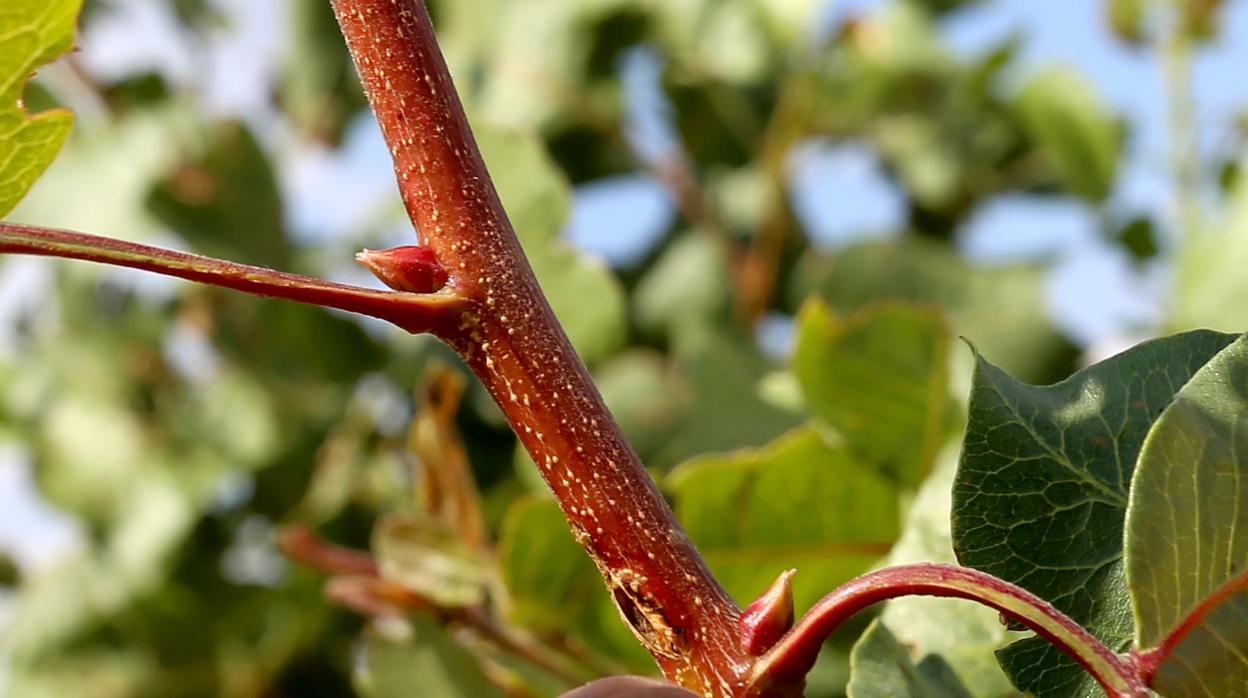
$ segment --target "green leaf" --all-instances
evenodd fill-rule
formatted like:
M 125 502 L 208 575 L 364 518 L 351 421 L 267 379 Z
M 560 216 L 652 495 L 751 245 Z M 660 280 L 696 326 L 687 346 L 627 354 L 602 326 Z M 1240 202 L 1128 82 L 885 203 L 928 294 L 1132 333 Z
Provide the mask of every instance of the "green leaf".
M 912 657 L 938 656 L 949 665 L 964 686 L 977 698 L 1006 698 L 1017 694 L 991 653 L 1006 642 L 1007 633 L 998 612 L 967 600 L 926 597 L 905 597 L 889 601 L 878 619 L 903 646 L 908 648 Z M 956 444 L 949 442 L 939 455 L 932 475 L 922 484 L 908 513 L 903 531 L 884 564 L 893 565 L 921 562 L 956 562 L 951 540 L 950 517 L 952 484 L 958 460 Z
M 895 242 L 857 244 L 830 257 L 808 252 L 790 296 L 798 304 L 809 294 L 818 293 L 838 314 L 849 314 L 873 302 L 887 298 L 941 306 L 946 311 L 953 336 L 966 336 L 987 354 L 1000 358 L 1004 368 L 1026 380 L 1049 380 L 1068 373 L 1075 351 L 1047 320 L 1045 293 L 1045 268 L 1033 264 L 995 267 L 972 266 L 946 245 L 908 237 Z
M 691 388 L 693 397 L 676 432 L 650 464 L 657 466 L 668 466 L 698 454 L 761 446 L 803 422 L 802 415 L 790 412 L 764 400 L 762 395 L 763 383 L 771 368 L 770 364 L 747 339 L 735 333 L 712 329 L 691 327 L 680 334 L 675 350 L 678 367 Z
M 1015 108 L 1026 131 L 1038 142 L 1049 162 L 1056 170 L 1069 190 L 1094 202 L 1102 201 L 1113 188 L 1117 165 L 1123 141 L 1123 125 L 1082 75 L 1069 69 L 1052 68 L 1041 72 L 1030 79 L 1016 99 Z
M 798 314 L 796 346 L 791 363 L 809 408 L 843 436 L 852 451 L 899 483 L 916 488 L 924 479 L 948 430 L 947 328 L 939 310 L 897 304 L 873 305 L 845 319 L 837 318 L 821 301 L 809 301 Z
M 530 496 L 520 499 L 509 509 L 503 523 L 498 550 L 499 565 L 510 601 L 508 616 L 511 621 L 539 632 L 558 632 L 583 639 L 595 650 L 638 671 L 653 671 L 653 660 L 639 645 L 620 617 L 593 563 L 572 537 L 566 520 L 555 502 L 548 497 Z
M 571 535 L 566 520 L 555 503 L 545 498 L 528 497 L 518 500 L 508 511 L 500 533 L 499 554 L 500 568 L 512 602 L 509 616 L 513 621 L 527 626 L 545 629 L 561 626 L 570 610 L 584 605 L 588 594 L 600 582 L 593 564 Z
M 568 215 L 571 195 L 568 184 L 537 139 L 522 133 L 476 125 L 475 134 L 507 212 L 542 288 L 562 325 L 583 360 L 591 364 L 601 361 L 622 347 L 626 339 L 626 299 L 620 283 L 602 261 L 580 253 L 557 236 Z
M 889 631 L 885 625 L 877 620 L 872 624 L 855 645 L 851 658 L 851 680 L 847 688 L 848 698 L 971 698 L 971 694 L 966 690 L 948 664 L 939 655 L 930 655 L 915 664 L 906 648 Z
M 55 110 L 29 117 L 22 107 L 22 91 L 27 80 L 37 68 L 69 50 L 73 43 L 76 20 L 82 0 L 6 0 L 0 11 L 0 217 L 8 214 L 52 161 L 72 129 L 73 117 L 67 110 Z
M 1180 391 L 1149 432 L 1139 458 L 1127 514 L 1126 566 L 1135 614 L 1137 646 L 1144 648 L 1156 647 L 1203 599 L 1248 567 L 1248 536 L 1239 532 L 1248 531 L 1248 401 L 1248 338 L 1241 337 L 1202 367 Z M 1241 648 L 1248 656 L 1248 645 Z
M 800 571 L 793 580 L 795 606 L 800 612 L 837 585 L 864 571 L 886 554 L 900 531 L 901 512 L 897 488 L 873 469 L 855 461 L 845 450 L 830 446 L 812 426 L 804 426 L 758 450 L 694 458 L 678 467 L 665 481 L 666 489 L 673 494 L 675 512 L 719 579 L 738 601 L 751 599 L 762 593 L 781 572 L 794 567 Z
M 371 631 L 366 635 L 361 662 L 357 667 L 354 686 L 365 698 L 410 698 L 414 696 L 433 698 L 504 698 L 505 694 L 486 678 L 478 661 L 438 626 L 429 620 L 419 617 L 409 619 L 411 635 L 400 640 L 388 640 Z
M 393 581 L 441 606 L 459 607 L 479 604 L 484 598 L 489 575 L 485 563 L 445 524 L 432 518 L 395 514 L 382 519 L 376 528 L 372 545 L 383 578 Z
M 671 438 L 692 397 L 690 387 L 660 353 L 638 348 L 623 352 L 595 370 L 594 380 L 605 402 L 631 444 L 646 461 L 648 455 L 661 449 Z
M 633 312 L 641 332 L 656 338 L 672 337 L 730 317 L 732 298 L 732 280 L 728 272 L 729 265 L 720 248 L 708 235 L 691 231 L 677 237 L 649 269 L 635 289 L 633 299 Z
M 1151 687 L 1169 698 L 1203 698 L 1207 696 L 1240 696 L 1248 694 L 1248 574 L 1242 574 L 1199 608 L 1200 614 L 1191 627 L 1185 627 L 1177 641 L 1162 658 L 1150 683 Z
M 1082 371 L 1054 386 L 1042 387 L 1023 384 L 978 356 L 969 409 L 969 422 L 953 496 L 953 538 L 960 562 L 1028 588 L 1088 628 L 1113 650 L 1125 650 L 1133 634 L 1122 556 L 1125 509 L 1136 460 L 1151 424 L 1197 370 L 1235 339 L 1230 335 L 1199 331 L 1144 343 Z M 1017 687 L 1040 696 L 1085 696 L 1098 690 L 1083 671 L 1043 639 L 1029 639 L 1002 650 L 1000 659 Z

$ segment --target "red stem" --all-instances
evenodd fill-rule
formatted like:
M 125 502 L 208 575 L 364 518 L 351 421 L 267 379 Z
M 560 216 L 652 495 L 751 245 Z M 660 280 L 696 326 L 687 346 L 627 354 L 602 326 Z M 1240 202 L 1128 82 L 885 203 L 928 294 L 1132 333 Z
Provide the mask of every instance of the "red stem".
M 813 665 L 824 640 L 843 622 L 859 611 L 876 603 L 897 597 L 915 595 L 961 598 L 980 602 L 1023 624 L 1051 642 L 1090 672 L 1111 698 L 1143 698 L 1148 695 L 1131 659 L 1115 654 L 1088 631 L 1042 599 L 1020 587 L 977 570 L 944 564 L 922 563 L 881 569 L 854 579 L 823 598 L 755 665 L 751 686 L 754 695 L 766 695 L 774 681 L 786 685 L 807 674 Z
M 1230 579 L 1198 603 L 1165 638 L 1157 647 L 1145 650 L 1136 650 L 1134 654 L 1138 672 L 1147 684 L 1151 686 L 1159 666 L 1192 631 L 1198 628 L 1208 615 L 1231 596 L 1248 588 L 1248 570 Z
M 364 314 L 389 321 L 410 332 L 430 332 L 457 325 L 465 303 L 452 293 L 418 294 L 374 290 L 181 252 L 174 251 L 87 234 L 0 222 L 0 253 L 15 253 L 61 257 L 93 261 L 146 270 L 268 297 L 282 298 Z
M 740 610 L 713 577 L 618 428 L 544 298 L 493 187 L 437 44 L 427 12 L 420 0 L 332 0 L 338 19 L 393 158 L 404 203 L 423 240 L 451 273 L 447 288 L 473 305 L 459 328 L 438 334 L 462 355 L 501 407 L 561 505 L 576 538 L 595 561 L 622 614 L 669 679 L 707 695 L 735 695 L 749 662 L 738 647 L 736 625 Z
M 288 557 L 314 569 L 332 574 L 375 577 L 379 574 L 377 564 L 371 555 L 357 550 L 329 543 L 318 536 L 306 525 L 296 524 L 282 528 L 277 535 L 277 546 Z

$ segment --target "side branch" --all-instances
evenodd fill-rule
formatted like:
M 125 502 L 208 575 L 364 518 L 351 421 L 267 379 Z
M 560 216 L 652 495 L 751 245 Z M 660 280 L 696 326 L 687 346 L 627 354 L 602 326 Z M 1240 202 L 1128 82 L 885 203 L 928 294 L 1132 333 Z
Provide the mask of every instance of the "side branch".
M 463 299 L 450 292 L 426 294 L 388 292 L 344 284 L 196 255 L 87 234 L 0 222 L 0 252 L 72 258 L 140 269 L 262 296 L 286 299 L 359 313 L 388 321 L 411 333 L 435 332 L 458 325 L 468 305 Z
M 783 684 L 807 673 L 813 665 L 824 640 L 843 622 L 862 609 L 888 599 L 913 595 L 961 598 L 979 602 L 1023 624 L 1055 645 L 1089 671 L 1111 698 L 1143 698 L 1147 692 L 1131 661 L 1113 652 L 1081 626 L 1046 602 L 1025 589 L 977 570 L 944 564 L 921 563 L 886 568 L 869 573 L 847 583 L 822 599 L 755 665 L 752 679 L 753 695 L 765 695 L 769 686 L 777 682 Z

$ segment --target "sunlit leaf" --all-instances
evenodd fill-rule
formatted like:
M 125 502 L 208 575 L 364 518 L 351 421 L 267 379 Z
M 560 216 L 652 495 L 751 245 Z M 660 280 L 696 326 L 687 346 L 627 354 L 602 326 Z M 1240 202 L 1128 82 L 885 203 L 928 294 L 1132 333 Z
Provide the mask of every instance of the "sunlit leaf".
M 1126 553 L 1127 579 L 1135 612 L 1137 645 L 1144 648 L 1155 647 L 1208 595 L 1248 568 L 1248 537 L 1239 533 L 1248 529 L 1248 414 L 1248 339 L 1241 338 L 1215 356 L 1191 378 L 1153 425 L 1142 449 L 1132 486 L 1127 519 Z M 1215 674 L 1231 673 L 1231 667 L 1219 668 L 1212 664 Z
M 0 217 L 10 212 L 52 160 L 68 136 L 74 119 L 68 111 L 58 110 L 30 116 L 22 108 L 22 91 L 30 75 L 40 66 L 67 51 L 73 43 L 76 19 L 82 0 L 8 0 L 0 10 Z
M 883 243 L 869 243 L 853 246 L 830 257 L 808 252 L 803 269 L 792 290 L 795 300 L 816 292 L 837 312 L 847 315 L 876 300 L 893 299 L 941 306 L 947 314 L 951 335 L 966 337 L 1002 367 L 1028 381 L 1051 380 L 1067 374 L 1075 353 L 1072 347 L 1053 327 L 1046 312 L 1044 268 L 1033 265 L 1015 265 L 995 267 L 970 265 L 945 245 L 912 239 Z
M 1248 572 L 1242 574 L 1205 601 L 1189 625 L 1185 625 L 1172 646 L 1167 647 L 1151 681 L 1151 687 L 1169 698 L 1194 698 L 1208 696 L 1238 696 L 1248 692 L 1248 586 Z
M 851 450 L 901 484 L 916 487 L 926 476 L 948 429 L 947 359 L 948 331 L 939 311 L 903 305 L 872 306 L 846 318 L 836 318 L 824 303 L 808 302 L 799 313 L 796 342 L 792 363 L 808 407 L 846 439 Z
M 1231 300 L 1248 296 L 1248 275 L 1240 272 L 1248 262 L 1248 178 L 1241 178 L 1229 194 L 1224 217 L 1208 228 L 1184 239 L 1178 251 L 1175 275 L 1175 288 L 1170 307 L 1169 325 L 1176 330 L 1203 327 L 1232 332 L 1248 329 L 1248 307 Z
M 814 428 L 807 426 L 796 430 L 761 449 L 694 458 L 678 467 L 666 480 L 666 488 L 673 493 L 677 515 L 719 579 L 737 600 L 744 602 L 764 591 L 781 572 L 795 567 L 800 571 L 793 579 L 795 605 L 799 614 L 832 588 L 862 572 L 885 555 L 900 531 L 901 515 L 897 487 L 871 468 L 857 462 L 844 450 L 829 446 Z
M 1042 387 L 1023 384 L 978 356 L 963 452 L 953 491 L 953 538 L 960 562 L 1029 588 L 1089 629 L 1111 648 L 1120 651 L 1128 646 L 1134 634 L 1122 555 L 1127 498 L 1136 461 L 1151 424 L 1198 369 L 1234 340 L 1234 336 L 1200 331 L 1148 342 L 1084 370 L 1057 385 Z M 1002 663 L 1018 687 L 1041 696 L 1081 696 L 1097 690 L 1086 673 L 1042 638 L 1017 642 L 1001 652 Z

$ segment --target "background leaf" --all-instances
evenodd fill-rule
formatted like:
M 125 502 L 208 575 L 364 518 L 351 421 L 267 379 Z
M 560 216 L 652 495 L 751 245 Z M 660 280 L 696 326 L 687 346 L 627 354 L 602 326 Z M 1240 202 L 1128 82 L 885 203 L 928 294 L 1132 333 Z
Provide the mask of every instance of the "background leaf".
M 362 661 L 355 676 L 355 686 L 362 695 L 371 698 L 405 698 L 414 694 L 434 698 L 459 698 L 467 696 L 480 696 L 484 698 L 501 698 L 505 695 L 485 677 L 477 660 L 448 636 L 440 627 L 428 620 L 419 617 L 408 620 L 411 636 L 397 641 L 385 639 L 372 632 L 364 643 Z
M 847 690 L 849 698 L 970 698 L 971 694 L 959 682 L 956 675 L 939 655 L 929 655 L 916 665 L 912 660 L 906 647 L 896 640 L 885 625 L 877 620 L 866 631 L 855 646 L 851 659 L 852 677 Z
M 835 318 L 823 303 L 807 303 L 799 314 L 792 365 L 809 408 L 846 440 L 850 450 L 901 484 L 916 488 L 928 474 L 948 428 L 947 360 L 948 332 L 939 311 L 897 304 L 869 306 L 847 318 Z
M 782 571 L 796 567 L 801 572 L 793 578 L 794 605 L 799 615 L 829 590 L 865 570 L 886 553 L 900 530 L 900 503 L 896 487 L 871 468 L 854 460 L 845 450 L 829 446 L 815 429 L 806 425 L 759 450 L 696 458 L 677 467 L 664 483 L 674 497 L 676 514 L 722 584 L 740 602 L 747 602 L 763 592 Z

